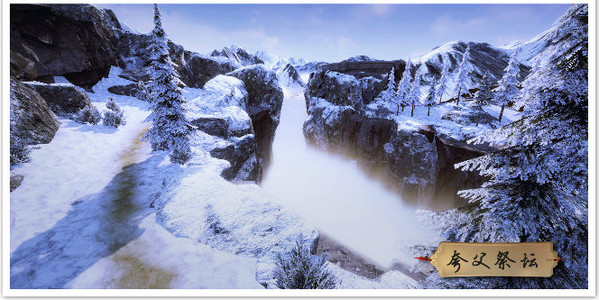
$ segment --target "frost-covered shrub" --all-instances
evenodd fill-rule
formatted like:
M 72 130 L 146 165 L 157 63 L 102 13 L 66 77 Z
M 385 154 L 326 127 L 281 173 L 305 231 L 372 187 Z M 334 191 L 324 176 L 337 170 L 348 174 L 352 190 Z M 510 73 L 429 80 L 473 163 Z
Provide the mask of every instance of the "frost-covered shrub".
M 75 121 L 85 124 L 99 124 L 102 118 L 100 113 L 98 109 L 94 106 L 86 106 L 78 112 L 75 116 Z
M 116 128 L 121 125 L 125 125 L 126 123 L 123 113 L 120 108 L 116 103 L 113 98 L 109 97 L 107 99 L 106 107 L 109 109 L 103 112 L 103 124 L 106 126 L 111 126 Z
M 310 254 L 310 249 L 303 244 L 299 238 L 294 248 L 286 255 L 278 255 L 276 264 L 275 275 L 276 285 L 282 289 L 331 289 L 335 288 L 336 280 L 335 276 L 327 270 L 325 266 L 326 260 L 326 255 L 320 256 Z
M 14 134 L 13 135 L 11 131 L 10 142 L 10 164 L 12 165 L 20 163 L 25 163 L 30 161 L 30 151 L 27 144 L 26 140 L 18 135 Z

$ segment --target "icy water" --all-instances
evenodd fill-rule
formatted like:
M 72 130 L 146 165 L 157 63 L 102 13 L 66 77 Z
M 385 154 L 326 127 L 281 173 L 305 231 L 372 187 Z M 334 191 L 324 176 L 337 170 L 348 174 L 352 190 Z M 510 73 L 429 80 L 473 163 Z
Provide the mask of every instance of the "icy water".
M 273 146 L 273 159 L 263 182 L 263 188 L 278 201 L 301 215 L 308 223 L 317 227 L 320 231 L 353 251 L 362 255 L 367 259 L 384 268 L 390 267 L 395 259 L 401 260 L 407 258 L 399 258 L 398 243 L 402 242 L 425 241 L 431 239 L 431 234 L 421 227 L 414 214 L 417 208 L 406 205 L 399 196 L 385 188 L 383 184 L 369 177 L 353 162 L 338 156 L 330 155 L 306 145 L 302 129 L 303 123 L 307 117 L 303 92 L 300 88 L 286 90 L 281 117 L 281 122 L 278 126 Z

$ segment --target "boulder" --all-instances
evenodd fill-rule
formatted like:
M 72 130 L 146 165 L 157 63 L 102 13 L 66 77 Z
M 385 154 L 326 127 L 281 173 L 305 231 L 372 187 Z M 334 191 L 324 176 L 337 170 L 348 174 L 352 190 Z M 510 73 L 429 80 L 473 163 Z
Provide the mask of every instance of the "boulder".
M 14 191 L 14 190 L 20 186 L 24 178 L 24 176 L 15 172 L 11 170 L 10 175 L 10 192 Z
M 61 124 L 42 96 L 35 90 L 12 77 L 10 79 L 10 119 L 11 133 L 16 133 L 25 140 L 27 144 L 50 143 Z
M 188 119 L 192 120 L 208 118 L 218 118 L 226 121 L 227 134 L 224 136 L 233 136 L 240 137 L 249 134 L 253 134 L 252 120 L 247 112 L 248 93 L 245 89 L 244 83 L 240 80 L 230 76 L 218 75 L 205 84 L 201 94 L 196 98 L 187 100 L 187 115 Z
M 85 91 L 71 84 L 48 84 L 36 82 L 27 82 L 26 84 L 40 94 L 55 114 L 63 116 L 68 116 L 77 112 L 87 106 L 91 108 L 91 103 Z
M 134 83 L 130 83 L 132 84 L 122 85 L 118 85 L 112 86 L 108 88 L 108 92 L 118 95 L 131 96 L 135 97 L 139 91 L 139 86 Z
M 52 77 L 60 75 L 65 77 L 71 82 L 88 90 L 102 78 L 107 76 L 111 66 L 116 65 L 117 57 L 113 46 L 116 41 L 113 27 L 121 27 L 112 12 L 100 9 L 93 5 L 71 4 L 12 4 L 10 8 L 10 29 L 11 73 L 19 79 L 52 82 Z
M 257 155 L 262 161 L 264 170 L 266 169 L 270 161 L 275 132 L 279 122 L 284 94 L 279 85 L 276 75 L 273 71 L 268 70 L 262 65 L 255 65 L 241 68 L 227 74 L 229 76 L 235 77 L 243 81 L 248 94 L 248 98 L 247 111 L 251 119 L 257 143 Z
M 228 138 L 228 124 L 226 120 L 221 118 L 215 117 L 203 117 L 195 119 L 190 122 L 200 130 L 208 134 L 226 139 Z
M 231 166 L 222 171 L 221 176 L 227 180 L 242 181 L 261 181 L 262 175 L 261 165 L 256 155 L 256 142 L 253 134 L 249 134 L 240 138 L 233 138 L 231 144 L 223 148 L 215 148 L 209 153 L 216 158 L 224 159 L 230 162 Z

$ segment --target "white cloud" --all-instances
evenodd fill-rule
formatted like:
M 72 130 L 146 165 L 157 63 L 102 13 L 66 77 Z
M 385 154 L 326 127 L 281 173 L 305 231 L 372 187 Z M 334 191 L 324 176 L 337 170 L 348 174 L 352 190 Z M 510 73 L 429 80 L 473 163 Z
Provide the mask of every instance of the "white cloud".
M 371 13 L 379 17 L 385 17 L 389 15 L 389 14 L 393 12 L 395 6 L 390 4 L 371 4 L 370 7 Z
M 453 18 L 449 13 L 445 13 L 440 16 L 436 18 L 434 22 L 430 26 L 430 30 L 435 33 L 441 35 L 446 35 L 452 33 L 477 32 L 485 31 L 489 23 L 486 18 L 480 17 L 465 20 Z

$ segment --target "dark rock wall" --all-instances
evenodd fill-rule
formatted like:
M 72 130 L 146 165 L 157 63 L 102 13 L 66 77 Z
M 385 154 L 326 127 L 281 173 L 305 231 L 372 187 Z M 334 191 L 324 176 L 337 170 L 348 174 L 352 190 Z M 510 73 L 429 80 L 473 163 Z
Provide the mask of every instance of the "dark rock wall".
M 10 100 L 10 109 L 11 117 L 10 119 L 11 133 L 17 134 L 29 144 L 49 143 L 54 136 L 60 125 L 59 121 L 46 102 L 35 90 L 15 79 L 11 77 L 10 82 L 11 87 Z
M 391 120 L 367 117 L 362 114 L 360 108 L 370 100 L 370 95 L 377 94 L 377 89 L 384 90 L 384 81 L 372 77 L 356 78 L 330 71 L 317 71 L 312 76 L 306 87 L 305 94 L 309 116 L 303 127 L 304 135 L 308 143 L 325 150 L 346 155 L 356 160 L 366 172 L 383 180 L 392 188 L 400 192 L 406 201 L 436 209 L 450 209 L 467 203 L 456 195 L 456 191 L 478 186 L 484 181 L 478 174 L 454 169 L 454 164 L 493 151 L 489 147 L 469 145 L 437 134 L 433 126 L 423 126 L 418 130 L 398 130 L 398 124 Z
M 257 156 L 261 158 L 264 170 L 268 167 L 271 158 L 272 146 L 276 129 L 279 123 L 282 104 L 284 95 L 282 90 L 279 86 L 276 74 L 272 71 L 268 70 L 262 65 L 254 65 L 248 67 L 240 68 L 226 75 L 238 78 L 244 82 L 248 95 L 248 104 L 247 111 L 251 119 L 255 134 L 257 146 Z
M 75 84 L 88 89 L 103 77 L 107 76 L 111 65 L 116 65 L 117 55 L 113 46 L 117 41 L 112 29 L 107 24 L 121 27 L 113 14 L 96 8 L 91 5 L 60 5 L 10 4 L 10 39 L 11 61 L 11 74 L 20 80 L 35 80 L 47 82 L 52 82 L 52 76 L 62 75 Z

